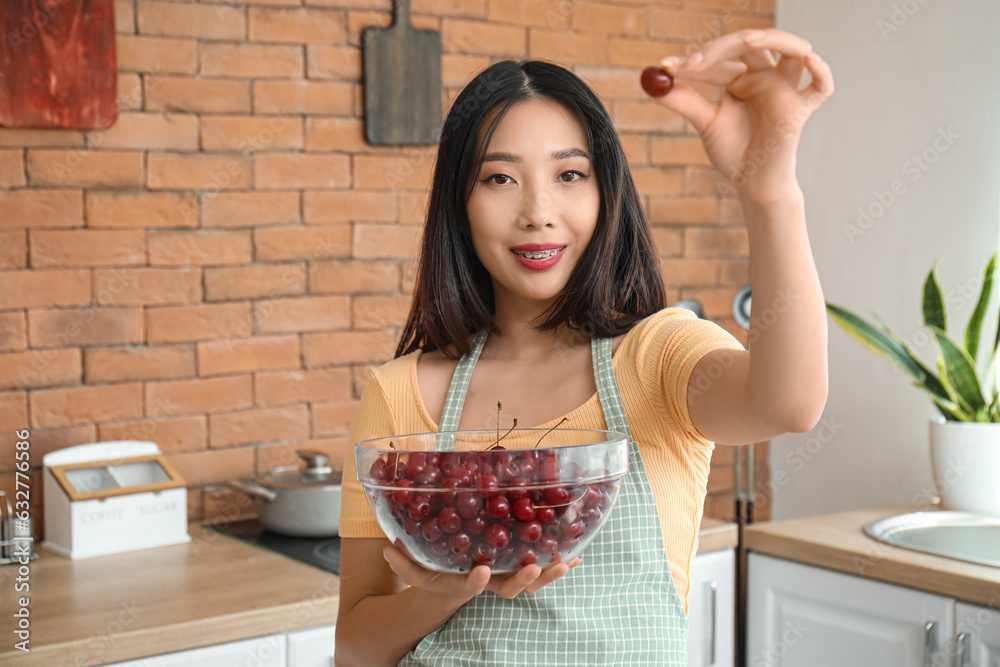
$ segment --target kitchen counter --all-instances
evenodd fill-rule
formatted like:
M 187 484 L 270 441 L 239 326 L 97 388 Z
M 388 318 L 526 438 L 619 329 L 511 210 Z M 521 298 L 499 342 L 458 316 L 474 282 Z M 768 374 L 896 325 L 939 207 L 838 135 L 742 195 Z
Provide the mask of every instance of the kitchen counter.
M 748 550 L 837 571 L 934 593 L 988 606 L 1000 604 L 1000 568 L 976 564 L 893 546 L 868 537 L 863 531 L 864 526 L 873 520 L 910 512 L 937 510 L 937 506 L 929 504 L 915 504 L 877 509 L 856 511 L 792 520 L 755 524 L 744 527 L 744 540 Z
M 736 524 L 709 517 L 704 517 L 701 522 L 698 554 L 725 549 L 736 548 L 738 541 L 738 532 Z
M 30 564 L 30 654 L 15 649 L 11 623 L 17 597 L 25 594 L 15 592 L 16 565 L 0 566 L 0 616 L 4 619 L 0 663 L 6 666 L 87 667 L 282 632 L 300 628 L 336 623 L 340 579 L 335 575 L 220 534 L 193 523 L 189 525 L 190 543 L 74 561 L 36 546 L 39 557 Z
M 8 631 L 0 648 L 0 664 L 11 667 L 87 667 L 261 636 L 300 628 L 336 623 L 340 577 L 197 525 L 190 524 L 191 543 L 73 561 L 36 546 L 39 558 L 30 563 L 30 654 L 14 649 L 15 636 Z M 736 547 L 736 525 L 705 517 L 701 527 L 699 553 Z M 0 615 L 8 629 L 19 593 L 14 593 L 16 566 L 0 566 Z

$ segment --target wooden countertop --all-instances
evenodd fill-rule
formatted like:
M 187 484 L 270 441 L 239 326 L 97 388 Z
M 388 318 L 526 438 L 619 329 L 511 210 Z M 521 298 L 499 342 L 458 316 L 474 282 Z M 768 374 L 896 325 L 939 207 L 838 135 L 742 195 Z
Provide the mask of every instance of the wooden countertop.
M 701 524 L 698 554 L 725 549 L 736 548 L 738 541 L 738 532 L 736 524 L 709 517 L 704 517 Z
M 305 627 L 336 623 L 340 577 L 192 523 L 189 527 L 191 543 L 79 560 L 68 559 L 36 546 L 39 557 L 30 565 L 30 654 L 13 648 L 16 639 L 10 631 L 0 647 L 0 664 L 10 667 L 89 667 L 249 638 Z M 736 547 L 736 525 L 706 517 L 701 526 L 699 553 Z M 0 566 L 0 617 L 7 619 L 0 627 L 8 628 L 20 593 L 14 593 L 16 566 Z
M 0 649 L 0 664 L 7 666 L 86 667 L 238 640 L 312 626 L 336 623 L 340 579 L 335 575 L 194 524 L 189 525 L 190 543 L 74 561 L 36 546 L 39 557 L 30 564 L 30 654 L 15 649 L 11 621 L 17 598 L 25 594 L 13 592 L 18 569 L 13 565 L 0 566 L 0 614 L 4 636 Z
M 856 511 L 792 520 L 754 524 L 744 527 L 744 540 L 748 550 L 868 578 L 952 597 L 978 604 L 995 606 L 1000 600 L 1000 568 L 976 564 L 893 546 L 868 537 L 863 531 L 865 524 L 877 519 L 917 511 L 935 511 L 937 506 L 930 504 L 914 504 L 886 508 Z

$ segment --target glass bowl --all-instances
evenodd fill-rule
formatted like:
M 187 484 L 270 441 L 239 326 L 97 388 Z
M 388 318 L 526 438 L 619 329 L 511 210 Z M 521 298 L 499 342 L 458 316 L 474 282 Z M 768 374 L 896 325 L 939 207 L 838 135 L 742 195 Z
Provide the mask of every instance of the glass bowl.
M 628 443 L 625 435 L 611 431 L 576 429 L 521 429 L 505 435 L 492 430 L 460 431 L 403 435 L 362 441 L 355 446 L 357 476 L 381 529 L 394 544 L 403 546 L 414 560 L 432 571 L 461 574 L 482 563 L 496 572 L 507 572 L 535 562 L 542 566 L 557 560 L 567 561 L 580 554 L 603 527 L 614 506 L 623 476 L 628 470 Z

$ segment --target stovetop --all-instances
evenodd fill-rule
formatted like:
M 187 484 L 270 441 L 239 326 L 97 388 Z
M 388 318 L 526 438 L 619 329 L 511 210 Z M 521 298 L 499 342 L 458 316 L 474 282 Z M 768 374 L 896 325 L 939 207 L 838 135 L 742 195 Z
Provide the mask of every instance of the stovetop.
M 206 524 L 207 528 L 262 548 L 270 550 L 307 564 L 338 574 L 340 569 L 340 537 L 307 538 L 284 536 L 265 530 L 256 518 L 216 525 Z

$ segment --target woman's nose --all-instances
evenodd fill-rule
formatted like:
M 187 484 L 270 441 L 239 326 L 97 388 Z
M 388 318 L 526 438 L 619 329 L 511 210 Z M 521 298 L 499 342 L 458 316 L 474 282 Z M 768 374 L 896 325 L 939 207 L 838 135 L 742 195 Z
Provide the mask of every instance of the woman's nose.
M 533 226 L 538 227 L 550 226 L 553 222 L 554 197 L 543 189 L 535 187 L 528 187 L 525 191 L 518 223 L 523 227 Z

